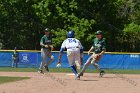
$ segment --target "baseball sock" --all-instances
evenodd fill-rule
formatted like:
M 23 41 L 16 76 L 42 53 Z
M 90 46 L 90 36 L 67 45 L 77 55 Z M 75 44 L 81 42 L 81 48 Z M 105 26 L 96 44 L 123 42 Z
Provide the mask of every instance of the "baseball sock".
M 92 61 L 93 66 L 100 72 L 101 70 L 98 64 L 94 61 L 93 63 Z
M 73 66 L 75 65 L 71 66 L 71 69 L 76 76 L 78 75 L 77 71 L 75 66 Z

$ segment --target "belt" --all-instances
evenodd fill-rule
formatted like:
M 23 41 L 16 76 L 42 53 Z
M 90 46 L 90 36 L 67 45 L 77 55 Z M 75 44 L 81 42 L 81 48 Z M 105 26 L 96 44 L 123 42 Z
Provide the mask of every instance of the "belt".
M 71 49 L 78 48 L 80 47 L 69 47 L 66 49 Z

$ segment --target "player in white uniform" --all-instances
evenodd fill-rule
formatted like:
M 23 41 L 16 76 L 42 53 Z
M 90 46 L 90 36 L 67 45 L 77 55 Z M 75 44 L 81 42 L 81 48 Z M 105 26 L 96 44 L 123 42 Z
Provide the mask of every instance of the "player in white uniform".
M 74 34 L 76 33 L 73 31 L 69 31 L 67 35 L 67 39 L 62 42 L 64 43 L 62 43 L 59 55 L 57 64 L 60 64 L 61 60 L 60 62 L 62 55 L 62 54 L 66 47 L 67 51 L 67 56 L 71 70 L 72 70 L 76 77 L 78 76 L 77 68 L 75 62 L 78 62 L 80 66 L 81 64 L 82 61 L 81 61 L 83 49 L 83 46 L 82 46 L 80 41 L 78 39 L 74 38 L 76 36 Z M 80 78 L 75 78 L 78 79 Z

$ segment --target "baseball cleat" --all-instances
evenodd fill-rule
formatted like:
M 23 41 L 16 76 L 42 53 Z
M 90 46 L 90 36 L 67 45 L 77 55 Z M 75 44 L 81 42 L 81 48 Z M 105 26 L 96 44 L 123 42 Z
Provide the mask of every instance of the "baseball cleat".
M 100 77 L 104 77 L 102 76 L 106 73 L 103 71 L 104 70 L 100 71 Z
M 80 80 L 80 78 L 78 77 L 76 77 L 75 80 Z
M 83 73 L 80 73 L 80 76 L 83 76 Z
M 43 70 L 40 70 L 37 72 L 43 74 Z
M 75 79 L 77 80 L 80 80 L 80 76 L 83 74 L 80 73 L 80 75 L 79 73 Z
M 49 71 L 49 70 L 48 66 L 44 66 L 45 69 L 48 73 Z
M 84 73 L 82 73 L 78 74 L 79 77 L 84 75 L 82 74 Z
M 80 76 L 79 75 L 74 79 L 76 80 L 80 80 Z

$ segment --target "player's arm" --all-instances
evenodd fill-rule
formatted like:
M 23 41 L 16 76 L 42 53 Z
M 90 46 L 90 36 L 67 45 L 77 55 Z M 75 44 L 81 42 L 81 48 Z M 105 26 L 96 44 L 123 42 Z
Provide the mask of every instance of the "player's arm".
M 58 64 L 62 63 L 61 62 L 62 55 L 64 50 L 65 49 L 61 48 L 59 53 L 57 65 Z
M 90 55 L 90 52 L 94 49 L 93 45 L 88 52 L 88 55 Z
M 80 60 L 82 66 L 83 64 L 83 47 L 80 41 L 79 40 L 80 52 Z
M 99 55 L 103 55 L 106 51 L 106 49 L 104 49 L 104 51 L 103 49 Z
M 104 38 L 104 40 L 102 50 L 100 54 L 98 55 L 103 55 L 106 51 L 106 43 Z
M 80 53 L 83 53 L 83 47 L 80 41 L 78 39 L 78 43 L 80 48 Z
M 48 48 L 48 44 L 47 46 L 44 42 L 44 38 L 42 37 L 40 41 L 40 46 Z
M 58 64 L 62 63 L 61 62 L 62 55 L 65 49 L 66 45 L 66 39 L 62 44 L 59 54 L 58 59 L 57 65 Z

